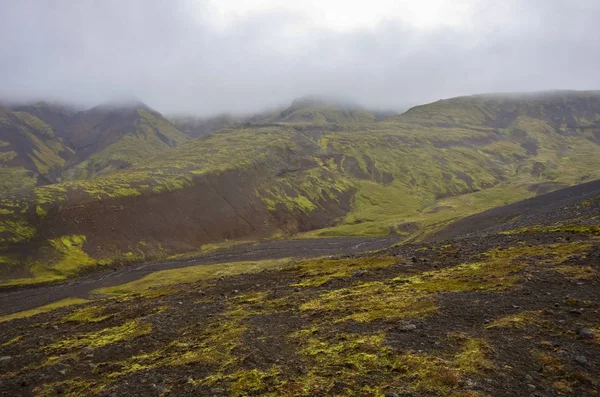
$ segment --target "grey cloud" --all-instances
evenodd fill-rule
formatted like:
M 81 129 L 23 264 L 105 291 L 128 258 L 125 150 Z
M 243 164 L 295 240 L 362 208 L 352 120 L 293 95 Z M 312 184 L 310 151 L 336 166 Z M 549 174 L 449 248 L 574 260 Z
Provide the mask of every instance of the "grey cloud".
M 390 18 L 373 28 L 342 32 L 311 26 L 307 18 L 274 10 L 240 17 L 230 28 L 218 29 L 212 24 L 209 4 L 204 15 L 195 16 L 185 1 L 66 1 L 0 0 L 0 98 L 7 100 L 51 99 L 76 102 L 89 106 L 120 96 L 137 96 L 161 112 L 186 112 L 205 114 L 227 111 L 252 112 L 291 101 L 294 97 L 310 94 L 345 96 L 367 106 L 393 108 L 459 95 L 484 92 L 540 90 L 557 88 L 600 89 L 600 3 L 594 0 L 564 1 L 534 1 L 482 2 L 471 23 L 463 27 L 418 30 Z M 308 26 L 301 36 L 290 36 L 286 30 L 303 24 Z

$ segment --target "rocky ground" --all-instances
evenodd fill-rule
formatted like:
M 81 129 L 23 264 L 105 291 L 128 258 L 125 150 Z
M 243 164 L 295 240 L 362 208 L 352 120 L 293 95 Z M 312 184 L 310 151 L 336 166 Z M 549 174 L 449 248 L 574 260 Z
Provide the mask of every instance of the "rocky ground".
M 266 267 L 259 272 L 207 278 L 184 284 L 144 284 L 143 288 L 19 319 L 0 318 L 0 395 L 71 396 L 346 396 L 595 396 L 600 394 L 600 268 L 600 231 L 596 199 L 574 204 L 578 218 L 522 225 L 517 229 L 423 244 L 403 245 L 365 254 L 346 254 L 296 261 L 280 267 Z

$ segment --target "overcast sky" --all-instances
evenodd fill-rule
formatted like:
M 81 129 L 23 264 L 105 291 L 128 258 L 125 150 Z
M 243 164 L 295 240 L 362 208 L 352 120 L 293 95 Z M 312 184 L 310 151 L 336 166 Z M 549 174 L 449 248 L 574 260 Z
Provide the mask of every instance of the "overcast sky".
M 600 88 L 600 0 L 594 0 L 313 0 L 226 0 L 204 1 L 128 0 L 67 1 L 41 0 L 0 0 L 0 99 L 16 100 L 45 99 L 78 102 L 87 107 L 113 98 L 136 96 L 162 113 L 187 112 L 204 115 L 222 112 L 251 112 L 286 103 L 299 96 L 310 94 L 346 97 L 370 107 L 392 109 L 454 96 L 486 92 Z

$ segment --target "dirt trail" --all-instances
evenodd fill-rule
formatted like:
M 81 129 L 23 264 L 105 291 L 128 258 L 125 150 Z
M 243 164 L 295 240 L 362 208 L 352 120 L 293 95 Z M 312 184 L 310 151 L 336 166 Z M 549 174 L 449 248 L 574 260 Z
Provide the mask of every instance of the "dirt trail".
M 175 261 L 169 261 L 146 264 L 128 267 L 114 271 L 106 271 L 92 274 L 68 283 L 32 288 L 0 292 L 0 315 L 8 314 L 41 306 L 59 300 L 72 297 L 88 298 L 90 292 L 98 288 L 114 286 L 136 280 L 156 271 L 179 268 L 204 264 L 275 259 L 292 257 L 299 258 L 341 254 L 349 254 L 386 248 L 395 243 L 400 238 L 396 236 L 383 238 L 362 238 L 358 237 L 287 240 L 266 241 L 258 243 L 249 243 L 215 251 L 199 257 Z

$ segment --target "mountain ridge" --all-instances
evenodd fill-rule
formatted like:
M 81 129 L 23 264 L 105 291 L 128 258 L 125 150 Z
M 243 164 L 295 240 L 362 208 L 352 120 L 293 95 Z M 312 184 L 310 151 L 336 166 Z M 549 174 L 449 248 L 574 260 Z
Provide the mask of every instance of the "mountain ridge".
M 5 229 L 1 234 L 5 261 L 13 263 L 3 277 L 10 283 L 39 282 L 73 276 L 81 268 L 71 268 L 67 248 L 86 254 L 91 267 L 126 261 L 142 261 L 193 250 L 202 245 L 232 239 L 280 238 L 289 236 L 312 237 L 398 234 L 408 239 L 420 239 L 468 215 L 551 190 L 600 177 L 600 141 L 596 139 L 600 117 L 600 98 L 586 92 L 583 96 L 556 95 L 539 101 L 462 99 L 430 104 L 380 122 L 280 122 L 236 125 L 187 142 L 163 154 L 97 178 L 34 188 L 3 200 L 0 222 L 22 225 L 19 232 Z

